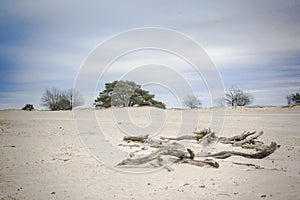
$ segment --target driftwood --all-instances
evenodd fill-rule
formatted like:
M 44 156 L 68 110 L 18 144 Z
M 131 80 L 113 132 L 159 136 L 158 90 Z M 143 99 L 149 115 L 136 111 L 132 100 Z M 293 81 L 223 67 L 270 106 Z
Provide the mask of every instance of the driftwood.
M 131 141 L 144 142 L 148 139 L 149 135 L 146 135 L 142 136 L 126 136 L 122 139 L 125 141 Z
M 193 133 L 195 134 L 193 135 L 202 136 L 203 137 L 204 136 L 210 133 L 211 133 L 211 132 L 210 128 L 205 129 L 201 130 L 200 131 L 196 129 Z
M 174 140 L 178 141 L 183 140 L 194 140 L 199 141 L 207 135 L 211 133 L 212 133 L 210 129 L 206 129 L 199 131 L 195 130 L 193 133 L 195 134 L 193 135 L 185 135 L 173 138 L 167 137 L 160 137 L 161 140 Z
M 255 149 L 257 151 L 262 151 L 268 146 L 264 144 L 260 141 L 254 141 L 254 143 L 248 144 L 244 144 L 240 147 L 246 149 Z M 279 144 L 278 147 L 280 146 Z
M 189 157 L 186 152 L 183 151 L 175 148 L 163 148 L 146 156 L 140 158 L 130 159 L 126 159 L 121 162 L 116 166 L 127 165 L 141 165 L 149 162 L 159 158 L 163 155 L 167 155 L 176 157 L 181 159 L 187 157 Z
M 183 163 L 189 164 L 201 167 L 211 167 L 218 168 L 219 164 L 215 161 L 211 159 L 206 159 L 202 161 L 200 160 L 193 160 L 195 156 L 194 152 L 192 150 L 188 149 L 187 148 L 187 152 L 174 148 L 164 148 L 145 156 L 140 158 L 132 159 L 131 158 L 123 160 L 122 162 L 117 165 L 118 166 L 122 166 L 126 165 L 129 166 L 138 165 L 142 165 L 150 162 L 154 160 L 157 160 L 160 164 L 162 160 L 161 156 L 172 156 L 178 158 L 173 162 L 178 164 Z M 168 171 L 170 171 L 169 169 L 168 167 Z M 160 166 L 162 166 L 161 163 Z
M 201 167 L 209 167 L 218 168 L 219 166 L 219 164 L 215 161 L 212 159 L 206 159 L 202 161 L 203 160 L 194 160 L 185 158 L 183 159 L 179 159 L 174 162 L 177 163 L 185 163 Z
M 258 165 L 250 163 L 244 163 L 236 162 L 232 162 L 233 164 L 247 166 L 254 167 L 256 169 L 263 169 L 265 168 Z
M 215 134 L 215 132 L 211 132 L 207 133 L 201 140 L 198 141 L 201 143 L 203 143 L 204 146 L 207 146 L 212 143 L 219 140 L 218 139 L 218 138 Z
M 203 136 L 199 135 L 200 136 L 196 135 L 195 136 L 191 135 L 183 135 L 185 136 L 175 137 L 177 138 L 164 137 L 160 137 L 160 139 L 165 140 L 174 140 L 178 141 L 183 140 L 197 140 L 197 141 L 201 139 Z
M 119 146 L 128 147 L 140 147 L 140 145 L 138 144 L 119 144 Z
M 262 135 L 263 135 L 263 132 L 262 131 L 258 132 L 260 133 L 254 134 L 248 138 L 246 138 L 240 141 L 235 142 L 231 145 L 236 146 L 242 146 L 246 144 L 253 144 L 255 139 L 256 139 Z
M 221 143 L 226 144 L 233 144 L 233 143 L 242 141 L 246 139 L 247 137 L 256 133 L 256 131 L 252 132 L 246 132 L 244 131 L 241 135 L 237 135 L 232 137 L 227 138 L 225 137 L 220 137 L 219 140 Z
M 276 149 L 278 145 L 274 142 L 270 142 L 272 143 L 263 150 L 259 152 L 251 154 L 241 152 L 231 151 L 222 151 L 214 154 L 210 154 L 205 157 L 211 157 L 219 159 L 224 159 L 233 156 L 241 156 L 247 158 L 256 159 L 260 159 L 264 158 L 273 153 Z
M 161 165 L 170 171 L 171 170 L 169 166 L 164 166 L 163 162 L 164 158 L 169 158 L 174 163 L 180 164 L 185 163 L 201 167 L 211 167 L 218 168 L 219 164 L 215 160 L 211 159 L 199 160 L 200 154 L 196 155 L 192 149 L 186 148 L 184 143 L 179 143 L 183 140 L 195 140 L 195 145 L 208 145 L 214 142 L 219 142 L 223 144 L 230 144 L 234 147 L 239 147 L 249 149 L 254 149 L 259 152 L 253 153 L 247 153 L 236 151 L 223 151 L 216 153 L 204 155 L 204 157 L 209 157 L 219 159 L 225 159 L 234 156 L 240 156 L 251 159 L 261 159 L 266 157 L 273 153 L 280 146 L 273 142 L 269 145 L 266 145 L 261 141 L 256 140 L 264 133 L 262 131 L 257 133 L 256 131 L 252 132 L 243 132 L 242 134 L 230 137 L 217 137 L 215 133 L 209 129 L 205 129 L 200 131 L 195 130 L 193 135 L 185 135 L 178 137 L 160 137 L 160 139 L 153 139 L 148 136 L 150 135 L 138 136 L 127 136 L 123 138 L 124 141 L 133 142 L 133 144 L 121 146 L 130 146 L 139 147 L 138 143 L 142 143 L 144 147 L 135 152 L 138 152 L 152 148 L 156 148 L 158 150 L 142 157 L 134 158 L 135 151 L 130 154 L 130 158 L 124 160 L 116 166 L 137 166 L 145 164 L 149 164 L 156 167 Z M 249 164 L 234 163 L 236 164 L 257 167 L 253 164 Z M 174 140 L 179 142 L 170 143 L 170 141 L 175 141 Z

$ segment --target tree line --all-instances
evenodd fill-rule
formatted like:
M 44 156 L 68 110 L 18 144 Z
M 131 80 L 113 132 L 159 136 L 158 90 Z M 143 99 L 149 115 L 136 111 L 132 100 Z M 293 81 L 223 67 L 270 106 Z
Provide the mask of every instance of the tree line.
M 117 107 L 149 106 L 165 109 L 166 108 L 166 104 L 160 101 L 154 99 L 155 95 L 146 90 L 142 89 L 140 85 L 132 81 L 117 80 L 109 83 L 105 83 L 105 89 L 99 93 L 99 96 L 94 101 L 94 106 L 102 108 Z M 50 110 L 71 110 L 76 107 L 84 104 L 84 100 L 79 91 L 72 89 L 62 90 L 55 87 L 47 88 L 43 94 L 41 100 L 41 105 L 46 107 Z M 225 92 L 223 96 L 215 100 L 216 104 L 224 106 L 226 105 L 235 107 L 236 106 L 244 106 L 252 104 L 254 100 L 253 96 L 248 92 L 246 92 L 236 87 L 232 87 Z M 202 104 L 199 98 L 194 95 L 188 95 L 183 98 L 182 102 L 185 107 L 192 109 L 201 107 Z M 300 104 L 300 95 L 297 91 L 297 93 L 285 96 L 288 104 Z M 33 104 L 27 104 L 21 109 L 30 111 L 34 109 Z

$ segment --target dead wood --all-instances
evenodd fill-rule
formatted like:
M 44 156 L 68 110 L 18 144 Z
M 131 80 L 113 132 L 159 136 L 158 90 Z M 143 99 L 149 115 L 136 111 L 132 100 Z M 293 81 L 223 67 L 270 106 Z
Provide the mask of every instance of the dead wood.
M 219 140 L 221 143 L 226 144 L 231 144 L 236 142 L 241 141 L 247 138 L 247 137 L 256 133 L 256 131 L 252 132 L 245 132 L 245 130 L 242 134 L 234 136 L 228 138 L 224 137 L 220 137 Z
M 206 135 L 210 133 L 211 133 L 211 132 L 210 128 L 206 128 L 208 129 L 199 130 L 201 131 L 196 130 L 193 132 L 194 134 L 195 135 L 204 137 Z
M 270 142 L 272 143 L 263 150 L 259 152 L 252 154 L 245 153 L 241 152 L 231 151 L 224 151 L 213 154 L 210 154 L 205 157 L 213 157 L 219 159 L 225 159 L 232 156 L 241 156 L 246 158 L 257 159 L 261 159 L 266 157 L 274 152 L 278 146 L 275 142 Z
M 254 140 L 261 136 L 262 134 L 263 136 L 263 132 L 261 130 L 260 132 L 252 135 L 251 137 L 243 139 L 243 140 L 236 142 L 235 142 L 231 145 L 236 146 L 243 146 L 245 144 L 254 144 Z
M 250 163 L 246 163 L 232 162 L 233 164 L 247 166 L 254 167 L 256 169 L 263 169 L 265 168 L 258 165 Z
M 203 143 L 204 146 L 206 146 L 212 143 L 213 142 L 218 140 L 218 138 L 215 134 L 215 132 L 210 132 L 204 136 L 201 140 L 198 140 L 202 143 Z
M 136 158 L 132 158 L 134 153 L 130 154 L 130 158 L 124 160 L 117 165 L 118 166 L 134 167 L 145 164 L 149 164 L 155 167 L 161 166 L 166 167 L 166 163 L 162 161 L 166 159 L 174 163 L 185 163 L 202 167 L 211 167 L 218 168 L 219 164 L 215 161 L 211 159 L 200 160 L 196 159 L 196 155 L 192 150 L 185 147 L 184 143 L 176 142 L 172 142 L 170 141 L 193 140 L 197 140 L 199 144 L 208 145 L 215 141 L 225 144 L 231 144 L 232 146 L 250 149 L 255 149 L 257 153 L 247 153 L 235 151 L 222 151 L 217 153 L 205 155 L 204 157 L 210 157 L 220 159 L 225 159 L 232 156 L 240 156 L 252 159 L 262 159 L 273 153 L 279 145 L 272 141 L 270 145 L 266 145 L 261 141 L 255 140 L 263 134 L 263 132 L 243 132 L 242 134 L 230 137 L 217 137 L 216 134 L 209 129 L 205 129 L 200 131 L 194 131 L 194 135 L 185 135 L 178 137 L 160 137 L 160 139 L 153 139 L 148 136 L 150 135 L 138 136 L 127 136 L 122 139 L 125 141 L 129 141 L 141 143 L 146 146 L 138 151 L 144 150 L 143 148 L 158 148 L 158 150 L 142 157 Z M 236 164 L 250 166 L 259 169 L 260 166 L 246 163 L 233 163 Z M 119 144 L 123 146 L 136 147 L 140 147 L 140 144 L 131 144 Z M 166 168 L 170 171 L 170 168 Z
M 194 159 L 195 155 L 193 151 L 191 149 L 187 149 L 188 152 L 190 156 L 189 157 L 190 159 Z
M 186 158 L 182 158 L 184 159 L 178 159 L 178 160 L 174 162 L 177 163 L 185 163 L 201 167 L 211 167 L 218 168 L 219 166 L 219 164 L 215 161 L 212 159 L 206 159 L 202 161 L 200 160 L 194 160 Z
M 116 166 L 127 165 L 141 165 L 152 161 L 159 158 L 160 156 L 165 155 L 173 156 L 179 158 L 183 159 L 181 158 L 188 157 L 187 154 L 187 153 L 182 150 L 181 150 L 174 148 L 170 147 L 172 148 L 163 148 L 148 155 L 140 158 L 130 159 L 126 159 L 121 162 Z
M 160 137 L 161 140 L 178 140 L 176 141 L 185 140 L 195 140 L 199 141 L 200 140 L 205 136 L 211 133 L 212 133 L 210 129 L 208 128 L 209 129 L 204 129 L 200 131 L 195 130 L 193 133 L 195 134 L 193 135 L 185 135 L 173 138 L 171 137 Z
M 172 169 L 170 166 L 163 164 L 163 159 L 160 157 L 158 157 L 157 161 L 158 159 L 158 165 L 164 168 L 169 172 L 173 171 L 173 167 Z
M 259 141 L 254 141 L 254 143 L 250 144 L 244 144 L 240 147 L 242 148 L 247 149 L 255 149 L 257 151 L 262 151 L 269 145 L 266 145 Z
M 184 136 L 174 137 L 176 138 L 164 137 L 160 137 L 161 140 L 174 140 L 178 141 L 183 140 L 196 140 L 198 141 L 204 136 L 200 135 L 193 135 L 195 136 L 191 135 L 182 135 Z
M 194 152 L 190 149 L 187 149 L 188 152 L 183 151 L 178 149 L 170 148 L 164 148 L 150 154 L 146 156 L 139 158 L 131 159 L 131 158 L 123 160 L 122 162 L 117 165 L 118 166 L 125 166 L 125 165 L 129 166 L 136 165 L 134 166 L 141 165 L 142 165 L 150 162 L 154 160 L 158 161 L 159 166 L 163 166 L 162 161 L 164 160 L 160 157 L 163 156 L 173 156 L 177 158 L 177 159 L 173 162 L 178 164 L 183 163 L 185 163 L 201 167 L 211 167 L 218 168 L 219 164 L 215 161 L 212 159 L 206 159 L 202 161 L 200 160 L 193 160 L 195 156 Z M 170 168 L 165 168 L 169 170 L 170 172 Z
M 146 135 L 142 136 L 126 136 L 122 139 L 125 141 L 133 141 L 142 142 L 142 143 L 146 141 L 148 139 L 149 135 Z

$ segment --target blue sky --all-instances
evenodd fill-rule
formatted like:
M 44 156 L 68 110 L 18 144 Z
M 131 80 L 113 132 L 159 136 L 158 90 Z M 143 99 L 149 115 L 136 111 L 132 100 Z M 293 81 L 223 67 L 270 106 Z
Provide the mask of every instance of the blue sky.
M 13 108 L 20 108 L 27 103 L 32 103 L 36 107 L 41 109 L 40 100 L 45 88 L 54 86 L 63 89 L 72 88 L 80 67 L 91 51 L 104 41 L 121 32 L 133 29 L 147 27 L 158 27 L 172 29 L 189 37 L 198 43 L 204 49 L 220 72 L 226 89 L 235 86 L 251 93 L 255 97 L 254 105 L 282 105 L 286 104 L 285 96 L 300 91 L 300 0 L 270 0 L 262 1 L 258 0 L 250 1 L 237 0 L 221 1 L 150 1 L 139 0 L 133 1 L 36 1 L 28 0 L 24 1 L 2 0 L 0 8 L 0 109 Z M 108 72 L 96 87 L 100 90 L 104 87 L 101 82 L 117 80 L 130 70 L 130 65 L 135 62 L 145 64 L 156 59 L 156 63 L 168 61 L 166 64 L 178 71 L 191 85 L 195 93 L 202 101 L 204 106 L 211 106 L 211 100 L 202 78 L 195 73 L 191 67 L 177 59 L 162 52 L 142 51 L 119 60 Z M 170 97 L 171 93 L 164 89 L 155 86 L 148 86 L 149 90 L 157 95 L 158 99 L 165 101 L 169 107 L 180 107 L 180 100 Z M 93 97 L 86 97 L 86 106 L 91 106 Z M 152 76 L 158 76 L 153 72 Z

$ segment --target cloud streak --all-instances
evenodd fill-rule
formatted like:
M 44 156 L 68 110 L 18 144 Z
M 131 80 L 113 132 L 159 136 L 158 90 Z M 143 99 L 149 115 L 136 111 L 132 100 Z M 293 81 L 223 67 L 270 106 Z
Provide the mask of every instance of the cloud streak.
M 0 71 L 3 76 L 0 88 L 0 100 L 1 108 L 19 108 L 30 101 L 37 103 L 45 88 L 55 86 L 63 89 L 72 87 L 80 66 L 92 50 L 99 44 L 122 31 L 143 27 L 164 27 L 173 29 L 190 37 L 204 48 L 219 70 L 226 88 L 236 85 L 253 93 L 256 99 L 255 104 L 273 104 L 278 105 L 285 104 L 285 95 L 299 91 L 300 63 L 300 28 L 299 24 L 300 12 L 300 2 L 287 0 L 247 1 L 190 1 L 186 3 L 178 1 L 133 1 L 129 2 L 115 1 L 92 1 L 84 4 L 72 1 L 48 1 L 38 2 L 29 0 L 16 3 L 9 1 L 3 1 L 0 10 Z M 131 70 L 132 66 L 150 63 L 158 63 L 167 65 L 175 70 L 189 81 L 194 91 L 203 99 L 203 106 L 210 106 L 209 96 L 202 79 L 192 68 L 181 60 L 167 53 L 146 51 L 137 55 L 118 60 L 117 66 L 111 68 L 104 80 L 109 82 Z M 164 99 L 168 94 L 160 94 Z M 159 72 L 150 74 L 156 76 Z M 104 86 L 98 85 L 99 90 Z

